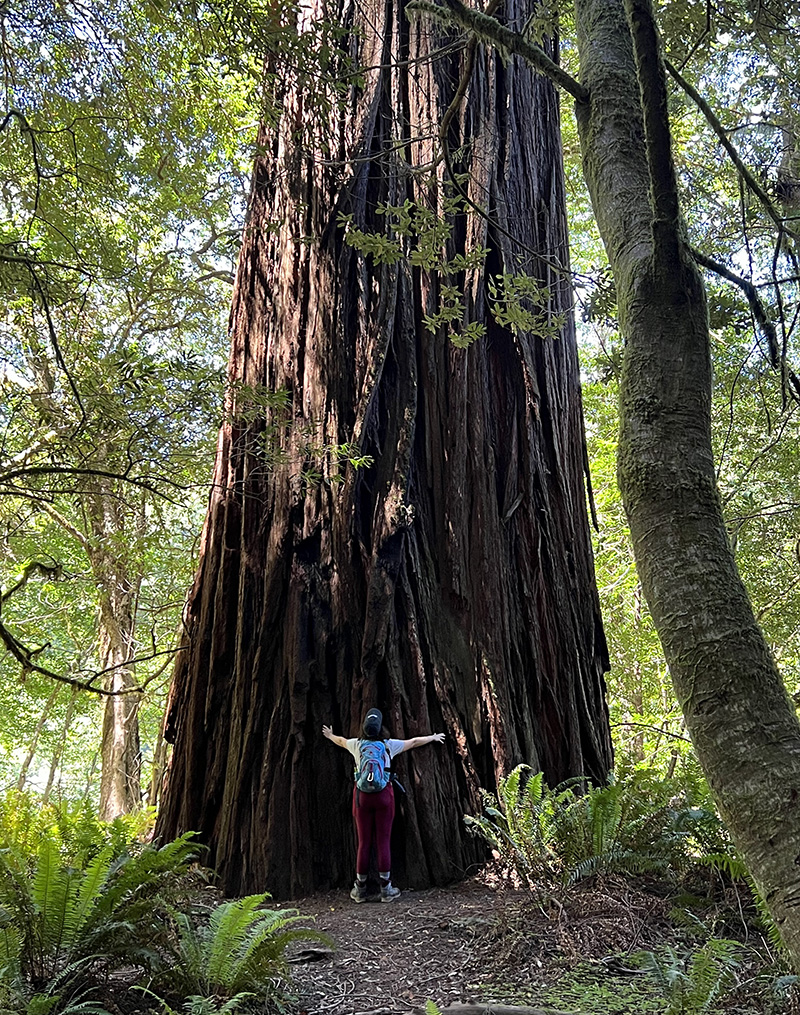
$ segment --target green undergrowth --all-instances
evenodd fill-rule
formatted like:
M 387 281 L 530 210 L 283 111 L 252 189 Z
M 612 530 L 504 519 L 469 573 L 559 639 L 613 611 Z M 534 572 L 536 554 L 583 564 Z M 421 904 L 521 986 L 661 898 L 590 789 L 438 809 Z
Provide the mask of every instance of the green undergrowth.
M 21 856 L 34 855 L 43 836 L 57 843 L 62 857 L 71 859 L 78 867 L 104 848 L 110 847 L 114 856 L 122 856 L 151 833 L 155 818 L 154 808 L 145 808 L 132 814 L 121 816 L 110 822 L 101 821 L 89 800 L 75 801 L 56 799 L 43 802 L 37 793 L 11 790 L 0 796 L 0 846 L 5 851 Z
M 596 964 L 583 963 L 562 975 L 555 984 L 546 987 L 519 984 L 513 981 L 474 986 L 475 992 L 481 999 L 481 1004 L 532 1007 L 545 1006 L 558 1012 L 575 1012 L 581 1015 L 665 1015 L 667 1003 L 664 994 L 653 981 L 645 978 L 615 977 L 599 969 Z
M 630 950 L 597 958 L 579 957 L 571 947 L 569 956 L 553 954 L 550 961 L 530 963 L 528 956 L 536 950 L 541 932 L 532 928 L 527 944 L 517 941 L 517 962 L 493 971 L 490 981 L 468 984 L 469 993 L 487 1005 L 518 1005 L 583 1015 L 735 1015 L 795 1015 L 799 1009 L 798 981 L 775 956 L 752 943 L 713 937 L 700 942 L 681 935 L 683 928 L 677 927 L 671 931 L 661 928 L 665 939 L 650 950 Z
M 692 875 L 702 878 L 702 869 L 710 876 L 745 879 L 746 872 L 724 825 L 715 812 L 709 793 L 695 786 L 688 787 L 647 770 L 634 771 L 617 780 L 612 773 L 606 786 L 593 786 L 583 779 L 573 779 L 550 789 L 541 774 L 522 764 L 500 781 L 496 795 L 484 791 L 482 813 L 464 816 L 468 830 L 489 845 L 497 869 L 542 901 L 556 897 L 562 902 L 579 882 L 601 875 L 648 876 L 677 886 Z
M 545 936 L 561 955 L 540 975 L 533 971 L 528 984 L 523 976 L 511 982 L 506 970 L 474 989 L 486 1001 L 538 1005 L 590 1015 L 795 1015 L 800 1009 L 797 981 L 790 973 L 779 935 L 702 781 L 673 779 L 645 769 L 633 770 L 598 787 L 578 778 L 550 789 L 541 775 L 521 765 L 500 781 L 496 794 L 484 793 L 482 813 L 465 817 L 468 829 L 488 845 L 492 858 L 489 867 L 496 880 L 509 882 L 528 896 L 528 916 L 509 930 L 520 938 L 514 949 L 524 965 Z M 604 946 L 599 939 L 614 907 L 630 916 L 635 905 L 637 932 L 623 918 L 616 927 L 617 942 L 631 935 L 632 943 L 624 954 L 614 954 L 613 932 Z M 586 947 L 581 927 L 591 927 Z M 547 937 L 547 921 L 556 930 Z
M 146 815 L 103 824 L 84 807 L 36 807 L 26 795 L 10 794 L 0 802 L 0 1015 L 106 1015 L 115 1009 L 114 992 L 137 991 L 143 1006 L 168 1015 L 231 1015 L 235 1012 L 280 1010 L 288 998 L 286 947 L 297 938 L 328 939 L 306 926 L 297 910 L 271 910 L 266 893 L 221 903 L 208 885 L 213 874 L 200 865 L 204 850 L 189 833 L 163 845 L 139 841 L 150 822 Z
M 687 950 L 665 945 L 656 952 L 640 952 L 618 957 L 618 966 L 627 970 L 619 974 L 600 963 L 582 963 L 564 973 L 556 983 L 540 991 L 526 993 L 526 1002 L 546 1005 L 560 1011 L 574 1011 L 586 1015 L 795 1015 L 797 1009 L 797 978 L 773 966 L 759 966 L 758 957 L 739 941 L 711 938 L 701 946 Z
M 593 964 L 582 963 L 562 976 L 556 984 L 539 992 L 535 1001 L 561 1011 L 580 1012 L 584 1015 L 665 1015 L 665 995 L 654 980 L 644 976 L 616 976 Z

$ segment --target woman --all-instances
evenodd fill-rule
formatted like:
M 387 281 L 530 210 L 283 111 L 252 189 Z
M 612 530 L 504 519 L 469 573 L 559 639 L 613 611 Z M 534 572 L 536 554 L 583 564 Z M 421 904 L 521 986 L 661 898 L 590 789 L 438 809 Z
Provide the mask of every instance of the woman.
M 349 896 L 358 904 L 367 901 L 367 877 L 372 842 L 376 845 L 381 890 L 380 901 L 384 903 L 393 902 L 401 892 L 391 884 L 390 838 L 395 809 L 394 790 L 390 779 L 383 788 L 376 792 L 368 792 L 354 785 L 352 811 L 356 826 L 358 841 L 356 879 Z M 323 726 L 322 731 L 325 737 L 354 755 L 357 780 L 361 771 L 362 745 L 383 742 L 385 753 L 384 763 L 368 775 L 362 775 L 361 780 L 364 784 L 374 776 L 379 785 L 383 782 L 381 767 L 389 774 L 392 759 L 405 751 L 434 742 L 443 743 L 444 733 L 437 733 L 408 740 L 386 739 L 382 737 L 382 713 L 377 709 L 370 709 L 364 719 L 361 738 L 346 739 L 334 734 L 330 726 Z M 365 757 L 374 755 L 374 750 L 364 750 Z

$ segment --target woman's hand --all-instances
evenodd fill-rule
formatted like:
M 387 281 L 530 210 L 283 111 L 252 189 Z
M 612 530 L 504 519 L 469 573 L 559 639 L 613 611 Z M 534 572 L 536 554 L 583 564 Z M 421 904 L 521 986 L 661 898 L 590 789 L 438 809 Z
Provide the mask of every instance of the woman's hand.
M 322 732 L 325 737 L 338 746 L 344 749 L 348 749 L 347 741 L 344 737 L 334 734 L 331 727 L 323 724 L 322 728 Z
M 433 733 L 432 736 L 432 740 L 441 743 L 445 740 L 445 733 Z

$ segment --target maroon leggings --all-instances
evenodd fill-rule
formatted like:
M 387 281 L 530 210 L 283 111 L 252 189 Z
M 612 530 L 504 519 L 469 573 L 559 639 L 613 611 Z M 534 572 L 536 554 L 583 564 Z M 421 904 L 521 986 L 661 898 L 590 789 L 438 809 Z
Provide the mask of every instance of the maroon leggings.
M 390 784 L 378 793 L 365 793 L 354 788 L 352 810 L 357 830 L 358 844 L 356 870 L 357 874 L 366 875 L 369 870 L 370 852 L 373 840 L 376 844 L 378 868 L 379 872 L 386 872 L 391 870 L 390 838 L 392 825 L 395 813 L 394 787 Z

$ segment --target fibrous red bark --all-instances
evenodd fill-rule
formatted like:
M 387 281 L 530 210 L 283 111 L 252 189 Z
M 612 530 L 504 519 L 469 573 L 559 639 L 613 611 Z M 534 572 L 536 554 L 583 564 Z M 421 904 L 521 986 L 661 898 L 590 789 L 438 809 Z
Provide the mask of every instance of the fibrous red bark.
M 453 212 L 444 257 L 490 248 L 484 265 L 448 280 L 466 295 L 465 320 L 486 323 L 487 336 L 465 350 L 426 330 L 422 320 L 441 306 L 442 275 L 399 260 L 386 264 L 348 244 L 340 212 L 360 231 L 391 233 L 380 206 L 410 202 L 446 218 L 437 129 L 468 63 L 450 35 L 406 20 L 402 0 L 326 11 L 351 32 L 342 43 L 363 70 L 326 117 L 298 79 L 287 82 L 280 127 L 263 129 L 231 316 L 231 416 L 222 433 L 198 572 L 188 606 L 186 639 L 175 676 L 168 734 L 175 746 L 159 828 L 162 836 L 198 829 L 231 894 L 261 889 L 285 896 L 351 880 L 354 852 L 348 802 L 353 781 L 347 757 L 319 735 L 323 722 L 354 736 L 366 707 L 378 705 L 397 738 L 445 730 L 447 747 L 416 750 L 401 760 L 400 775 L 408 790 L 394 827 L 394 879 L 420 886 L 456 879 L 480 854 L 461 823 L 463 812 L 479 807 L 479 791 L 521 760 L 543 770 L 551 784 L 578 773 L 602 780 L 612 761 L 602 676 L 608 661 L 595 588 L 584 489 L 584 451 L 576 344 L 572 324 L 557 99 L 549 83 L 512 59 L 507 65 L 479 47 L 449 140 L 473 200 L 489 213 Z M 541 313 L 557 335 L 512 334 L 491 319 L 487 289 L 488 275 L 523 269 L 550 289 Z M 283 426 L 285 408 L 246 412 L 253 390 L 287 391 L 291 426 Z M 348 442 L 374 461 L 355 471 L 333 448 Z M 528 13 L 519 0 L 506 6 L 511 23 L 522 26 Z M 266 440 L 280 442 L 283 458 L 265 460 Z

